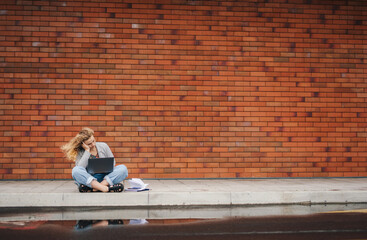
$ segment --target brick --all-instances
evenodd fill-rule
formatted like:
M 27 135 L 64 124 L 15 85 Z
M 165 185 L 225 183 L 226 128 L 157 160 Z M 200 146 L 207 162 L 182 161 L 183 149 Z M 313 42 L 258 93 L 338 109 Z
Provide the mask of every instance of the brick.
M 67 6 L 47 1 L 34 1 L 21 6 L 10 3 L 5 6 L 19 10 L 4 15 L 3 27 L 0 31 L 1 86 L 0 91 L 0 135 L 1 161 L 8 164 L 0 174 L 0 179 L 25 179 L 70 178 L 71 164 L 66 162 L 58 148 L 85 125 L 96 129 L 98 138 L 109 143 L 120 162 L 126 162 L 133 177 L 169 178 L 180 177 L 327 177 L 366 176 L 365 151 L 365 91 L 364 72 L 362 31 L 354 26 L 361 25 L 360 12 L 348 11 L 349 16 L 358 20 L 348 21 L 344 19 L 345 11 L 333 11 L 333 19 L 329 18 L 331 11 L 311 2 L 306 10 L 300 2 L 289 6 L 281 0 L 260 5 L 261 15 L 256 8 L 246 8 L 246 12 L 218 9 L 217 2 L 205 1 L 192 19 L 192 6 L 162 3 L 157 15 L 157 5 L 144 0 L 133 4 L 121 4 L 108 0 L 102 4 L 95 2 L 69 2 Z M 339 1 L 335 6 L 339 9 L 352 8 Z M 206 21 L 211 10 L 215 15 L 211 16 L 216 21 Z M 223 2 L 223 7 L 232 6 L 234 2 Z M 354 3 L 353 8 L 361 9 L 360 3 Z M 35 169 L 32 164 L 37 164 L 39 168 Z

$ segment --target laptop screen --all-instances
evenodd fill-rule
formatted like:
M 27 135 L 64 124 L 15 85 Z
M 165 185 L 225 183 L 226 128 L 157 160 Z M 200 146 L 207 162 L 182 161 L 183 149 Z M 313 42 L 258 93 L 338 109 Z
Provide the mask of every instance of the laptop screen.
M 113 171 L 114 162 L 114 158 L 113 157 L 111 158 L 93 158 L 89 159 L 87 169 L 88 172 L 92 174 L 101 173 L 109 173 Z

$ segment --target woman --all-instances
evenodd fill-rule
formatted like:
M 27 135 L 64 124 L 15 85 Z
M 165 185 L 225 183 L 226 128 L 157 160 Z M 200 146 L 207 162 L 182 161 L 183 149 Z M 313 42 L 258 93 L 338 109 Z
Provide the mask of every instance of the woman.
M 72 176 L 79 188 L 79 192 L 86 192 L 95 190 L 105 192 L 111 192 L 109 191 L 119 192 L 123 191 L 124 186 L 120 183 L 128 176 L 128 172 L 126 166 L 122 165 L 115 166 L 111 173 L 103 174 L 100 173 L 96 174 L 91 174 L 88 170 L 88 162 L 90 158 L 99 158 L 114 157 L 108 145 L 102 142 L 96 142 L 93 129 L 88 128 L 83 128 L 78 134 L 65 145 L 61 147 L 67 158 L 71 160 L 75 161 L 75 166 L 72 171 Z

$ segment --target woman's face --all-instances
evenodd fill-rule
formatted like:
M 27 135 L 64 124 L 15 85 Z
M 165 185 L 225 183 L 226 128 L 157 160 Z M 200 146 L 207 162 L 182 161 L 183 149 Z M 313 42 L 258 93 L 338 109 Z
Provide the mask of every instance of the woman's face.
M 91 149 L 93 149 L 96 145 L 96 141 L 94 137 L 95 136 L 92 136 L 87 140 L 83 142 Z

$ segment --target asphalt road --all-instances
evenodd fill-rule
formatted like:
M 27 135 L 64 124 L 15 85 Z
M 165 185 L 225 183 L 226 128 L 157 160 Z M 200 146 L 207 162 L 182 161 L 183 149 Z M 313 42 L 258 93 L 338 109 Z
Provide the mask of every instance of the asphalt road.
M 297 240 L 310 239 L 315 240 L 320 239 L 324 240 L 329 239 L 367 239 L 367 213 L 361 212 L 343 212 L 339 213 L 328 213 L 311 215 L 295 216 L 258 217 L 232 218 L 216 220 L 209 220 L 180 224 L 156 224 L 111 226 L 107 227 L 96 227 L 79 231 L 74 230 L 58 225 L 43 224 L 33 229 L 23 230 L 8 228 L 0 229 L 0 239 L 7 239 L 76 239 L 80 240 L 85 239 L 98 239 L 109 240 L 107 239 L 150 240 L 156 239 L 163 240 L 189 240 L 232 240 L 239 239 L 244 240 L 249 239 L 253 240 L 268 239 Z

